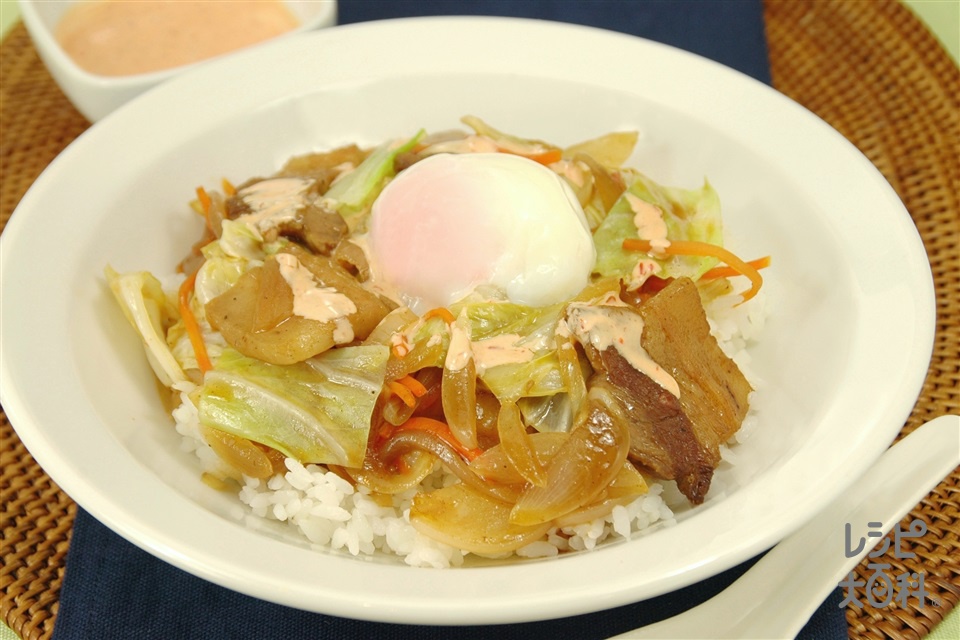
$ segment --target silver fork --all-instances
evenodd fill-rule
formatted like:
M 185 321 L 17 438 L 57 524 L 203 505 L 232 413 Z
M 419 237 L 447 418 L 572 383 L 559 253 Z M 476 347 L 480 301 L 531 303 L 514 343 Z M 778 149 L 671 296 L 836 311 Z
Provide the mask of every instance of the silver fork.
M 723 592 L 698 606 L 666 620 L 616 636 L 620 638 L 646 639 L 655 638 L 794 638 L 822 602 L 882 539 L 876 532 L 888 533 L 923 497 L 960 463 L 960 416 L 948 415 L 931 420 L 888 449 L 858 481 L 801 528 L 780 542 Z M 867 541 L 859 553 L 846 558 L 846 541 L 862 539 Z M 768 605 L 790 603 L 785 607 Z

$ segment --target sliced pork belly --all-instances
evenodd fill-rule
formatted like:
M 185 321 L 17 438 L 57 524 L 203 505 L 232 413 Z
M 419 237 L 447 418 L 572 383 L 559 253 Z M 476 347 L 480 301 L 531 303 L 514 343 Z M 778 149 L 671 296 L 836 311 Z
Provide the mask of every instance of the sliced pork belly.
M 592 313 L 599 311 L 609 317 L 610 323 L 592 321 L 588 330 L 581 322 L 579 338 L 595 371 L 588 384 L 607 386 L 617 400 L 615 417 L 627 422 L 630 432 L 630 458 L 639 467 L 657 477 L 676 481 L 681 492 L 694 504 L 701 503 L 709 489 L 713 473 L 720 460 L 719 445 L 729 439 L 739 428 L 747 411 L 751 387 L 733 361 L 723 353 L 710 331 L 697 288 L 690 279 L 676 280 L 638 307 L 615 305 L 594 307 Z M 614 339 L 600 337 L 597 333 L 615 327 L 621 334 Z M 632 343 L 639 333 L 640 349 Z
M 710 453 L 710 458 L 719 462 L 719 444 L 728 441 L 740 427 L 749 408 L 748 397 L 752 388 L 735 363 L 725 355 L 711 333 L 696 285 L 689 278 L 678 278 L 638 308 L 644 323 L 642 345 L 651 358 L 667 370 L 677 382 L 680 389 L 680 405 L 693 426 L 698 440 Z
M 600 354 L 605 372 L 594 376 L 590 384 L 610 387 L 630 433 L 629 457 L 639 467 L 657 477 L 676 481 L 681 492 L 695 505 L 702 502 L 711 482 L 713 471 L 719 459 L 715 460 L 697 439 L 695 430 L 677 398 L 646 375 L 631 366 L 612 346 Z

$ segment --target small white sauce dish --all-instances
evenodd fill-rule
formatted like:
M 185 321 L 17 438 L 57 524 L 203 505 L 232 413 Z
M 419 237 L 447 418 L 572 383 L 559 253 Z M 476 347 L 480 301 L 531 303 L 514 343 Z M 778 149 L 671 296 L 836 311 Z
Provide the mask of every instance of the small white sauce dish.
M 92 122 L 98 121 L 132 98 L 170 78 L 214 58 L 150 73 L 121 76 L 109 76 L 92 73 L 81 68 L 61 47 L 54 35 L 57 24 L 64 14 L 77 0 L 19 0 L 22 18 L 40 57 L 61 89 L 82 115 Z M 299 33 L 335 25 L 337 17 L 337 0 L 282 0 L 300 23 L 299 27 L 272 40 L 281 39 Z M 216 57 L 220 58 L 231 54 L 227 53 Z

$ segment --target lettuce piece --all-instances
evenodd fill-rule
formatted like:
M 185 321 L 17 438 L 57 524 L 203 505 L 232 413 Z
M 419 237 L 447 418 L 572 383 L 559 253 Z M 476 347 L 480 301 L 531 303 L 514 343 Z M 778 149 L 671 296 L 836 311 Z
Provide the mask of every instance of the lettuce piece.
M 187 377 L 168 346 L 165 337 L 165 329 L 179 317 L 174 302 L 168 299 L 158 279 L 150 273 L 144 271 L 120 274 L 108 265 L 105 269 L 107 283 L 127 319 L 135 329 L 142 340 L 149 364 L 157 377 L 164 386 L 170 387 L 174 384 L 186 381 Z
M 272 447 L 302 462 L 336 464 L 348 467 L 361 467 L 365 454 L 372 413 L 383 384 L 389 351 L 386 345 L 368 345 L 333 349 L 307 361 L 285 366 L 272 365 L 240 354 L 232 349 L 225 349 L 212 371 L 207 373 L 198 394 L 198 409 L 201 423 Z
M 719 198 L 709 182 L 705 181 L 701 189 L 689 190 L 662 186 L 641 174 L 637 174 L 626 192 L 656 206 L 662 211 L 669 240 L 694 240 L 722 246 L 723 237 Z M 641 253 L 623 250 L 622 241 L 628 238 L 639 238 L 634 221 L 634 214 L 624 194 L 615 204 L 594 234 L 597 256 L 595 271 L 602 276 L 628 276 L 641 259 L 653 259 L 661 266 L 661 277 L 689 277 L 695 280 L 719 262 L 716 258 L 692 256 L 651 257 Z
M 334 203 L 334 208 L 344 217 L 351 229 L 355 229 L 382 188 L 386 180 L 394 176 L 394 162 L 397 155 L 411 150 L 426 132 L 421 130 L 406 142 L 398 146 L 393 143 L 385 143 L 376 149 L 355 169 L 333 184 L 323 196 Z

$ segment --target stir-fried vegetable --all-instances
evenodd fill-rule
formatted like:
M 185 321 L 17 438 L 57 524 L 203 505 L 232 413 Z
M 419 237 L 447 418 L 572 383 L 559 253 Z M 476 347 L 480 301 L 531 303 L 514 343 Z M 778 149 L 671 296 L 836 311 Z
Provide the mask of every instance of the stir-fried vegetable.
M 285 366 L 273 365 L 227 350 L 218 360 L 214 369 L 207 373 L 198 392 L 198 410 L 203 424 L 267 445 L 299 460 L 355 467 L 362 466 L 368 439 L 372 413 L 382 385 L 388 352 L 383 346 L 355 346 L 333 350 L 304 362 Z
M 394 172 L 394 161 L 398 155 L 412 149 L 423 135 L 423 130 L 402 144 L 386 143 L 376 149 L 353 171 L 340 180 L 334 183 L 324 196 L 335 203 L 335 208 L 353 228 L 362 224 L 363 215 L 372 201 L 383 187 L 384 183 Z
M 639 259 L 636 253 L 622 247 L 625 239 L 640 239 L 635 219 L 637 214 L 631 202 L 630 195 L 658 209 L 666 229 L 665 240 L 672 242 L 678 240 L 694 240 L 720 246 L 723 237 L 719 198 L 708 182 L 700 190 L 687 190 L 662 187 L 643 175 L 637 174 L 625 194 L 618 200 L 595 233 L 594 237 L 598 252 L 596 272 L 604 276 L 621 276 L 632 273 Z M 718 263 L 713 255 L 662 256 L 655 254 L 647 257 L 660 265 L 659 276 L 674 277 L 686 276 L 696 279 Z
M 769 257 L 744 262 L 724 246 L 719 197 L 709 183 L 691 190 L 663 186 L 625 165 L 639 140 L 636 132 L 614 132 L 566 147 L 505 133 L 470 115 L 462 119 L 471 131 L 424 133 L 364 150 L 354 145 L 293 158 L 275 176 L 234 185 L 224 180 L 220 191 L 198 187 L 192 206 L 203 218 L 203 235 L 180 266 L 187 275 L 176 293 L 164 291 L 158 279 L 147 272 L 120 274 L 107 266 L 107 284 L 142 341 L 151 366 L 162 385 L 187 391 L 199 417 L 201 437 L 237 477 L 266 478 L 282 470 L 284 457 L 324 466 L 376 495 L 393 496 L 419 488 L 410 508 L 410 521 L 421 533 L 476 554 L 510 552 L 560 529 L 604 517 L 648 491 L 648 480 L 663 478 L 696 485 L 696 502 L 710 481 L 718 446 L 731 430 L 697 423 L 711 407 L 681 394 L 728 394 L 723 404 L 745 412 L 747 384 L 734 364 L 712 345 L 697 290 L 723 291 L 726 278 L 748 278 L 742 303 L 757 295 Z M 518 154 L 550 168 L 579 202 L 596 251 L 592 279 L 576 296 L 537 308 L 511 301 L 503 290 L 478 287 L 455 302 L 418 315 L 378 279 L 377 266 L 366 252 L 366 221 L 381 191 L 404 170 L 432 154 L 476 152 Z M 441 489 L 425 490 L 426 480 L 438 472 L 448 476 Z
M 108 266 L 105 271 L 108 284 L 128 321 L 132 324 L 143 342 L 147 358 L 153 370 L 162 384 L 170 388 L 176 383 L 185 382 L 187 378 L 166 341 L 166 333 L 176 318 L 175 306 L 168 300 L 158 279 L 146 272 L 138 272 L 121 275 Z

